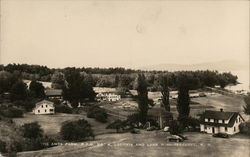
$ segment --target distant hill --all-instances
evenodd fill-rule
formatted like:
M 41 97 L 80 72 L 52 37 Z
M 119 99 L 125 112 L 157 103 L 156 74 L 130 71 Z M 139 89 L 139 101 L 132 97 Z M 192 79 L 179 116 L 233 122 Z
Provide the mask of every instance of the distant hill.
M 138 69 L 145 70 L 163 70 L 172 71 L 191 70 L 209 70 L 228 71 L 232 71 L 243 70 L 247 70 L 249 67 L 248 63 L 243 63 L 238 61 L 232 60 L 223 60 L 225 61 L 208 62 L 204 63 L 192 64 L 166 64 L 150 65 L 136 68 Z

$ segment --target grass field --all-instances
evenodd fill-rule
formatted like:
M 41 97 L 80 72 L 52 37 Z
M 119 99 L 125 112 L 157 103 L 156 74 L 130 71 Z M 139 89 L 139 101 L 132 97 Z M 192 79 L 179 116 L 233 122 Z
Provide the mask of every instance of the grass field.
M 247 121 L 248 117 L 249 116 L 244 115 L 243 111 L 243 107 L 245 104 L 242 97 L 232 97 L 219 94 L 214 94 L 216 95 L 209 95 L 205 97 L 191 98 L 190 109 L 191 107 L 190 114 L 193 118 L 194 117 L 198 118 L 197 114 L 200 114 L 206 110 L 217 110 L 219 111 L 221 107 L 222 109 L 223 107 L 224 111 L 239 112 L 246 118 Z M 128 103 L 136 103 L 136 102 L 129 99 L 124 99 L 118 102 L 115 102 L 102 104 L 103 108 L 104 108 L 113 113 L 122 117 L 135 113 L 132 110 L 131 112 L 123 110 L 122 108 L 117 108 L 122 104 L 127 102 Z M 171 111 L 173 114 L 176 119 L 178 115 L 178 113 L 176 107 L 177 103 L 177 99 L 170 99 Z M 158 92 L 149 92 L 150 98 L 155 98 L 160 97 L 160 93 Z
M 87 118 L 86 114 L 68 114 L 58 113 L 54 115 L 35 115 L 31 113 L 28 113 L 24 115 L 24 118 L 16 118 L 12 120 L 16 123 L 16 124 L 20 126 L 24 124 L 24 123 L 37 122 L 39 123 L 44 131 L 45 134 L 54 136 L 58 134 L 60 130 L 61 124 L 66 121 L 70 121 L 77 120 L 83 118 L 89 122 L 94 130 L 95 134 L 101 134 L 113 132 L 115 130 L 105 129 L 108 123 L 102 123 L 98 122 L 94 119 L 90 118 Z M 108 122 L 109 122 L 113 121 L 112 117 L 109 117 Z
M 190 138 L 182 143 L 169 142 L 166 140 L 169 135 L 170 134 L 159 131 L 155 131 L 151 132 L 141 131 L 141 133 L 139 134 L 123 133 L 125 134 L 110 134 L 97 136 L 96 141 L 91 141 L 84 143 L 74 143 L 74 145 L 66 145 L 49 148 L 50 149 L 39 151 L 18 153 L 18 157 L 33 157 L 31 156 L 41 157 L 45 156 L 50 157 L 54 156 L 69 157 L 67 156 L 74 157 L 84 156 L 87 157 L 105 157 L 109 156 L 122 157 L 126 156 L 133 157 L 170 157 L 174 156 L 183 157 L 215 157 L 219 156 L 236 157 L 236 156 L 243 157 L 249 157 L 250 149 L 250 139 L 242 135 L 237 135 L 227 139 L 215 138 L 208 134 L 194 133 L 185 133 L 184 135 Z

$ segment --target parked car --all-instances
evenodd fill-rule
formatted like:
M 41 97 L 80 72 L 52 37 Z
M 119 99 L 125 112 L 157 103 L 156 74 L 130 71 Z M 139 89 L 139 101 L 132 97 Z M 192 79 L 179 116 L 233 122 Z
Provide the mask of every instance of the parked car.
M 168 138 L 168 141 L 171 142 L 183 142 L 184 140 L 184 139 L 177 135 L 170 135 L 172 136 Z
M 229 135 L 225 133 L 216 133 L 218 134 L 213 134 L 213 137 L 228 138 L 229 138 Z

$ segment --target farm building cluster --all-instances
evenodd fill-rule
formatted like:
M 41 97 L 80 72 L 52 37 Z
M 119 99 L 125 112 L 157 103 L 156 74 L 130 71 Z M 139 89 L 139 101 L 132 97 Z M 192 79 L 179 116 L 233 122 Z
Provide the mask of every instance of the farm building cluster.
M 118 94 L 115 88 L 107 88 L 95 87 L 92 89 L 96 92 L 94 93 L 97 93 L 96 98 L 97 101 L 106 101 L 113 102 L 121 100 L 121 95 Z
M 218 133 L 226 133 L 231 135 L 239 132 L 239 126 L 244 120 L 240 113 L 236 112 L 226 112 L 222 110 L 219 111 L 206 110 L 201 116 L 200 132 L 215 134 Z M 137 102 L 130 98 L 122 99 L 120 94 L 118 94 L 117 89 L 113 88 L 95 87 L 93 89 L 96 94 L 96 100 L 99 102 L 114 102 L 113 106 L 108 106 L 107 104 L 107 109 L 111 109 L 115 110 L 120 111 L 134 112 L 138 110 L 138 106 Z M 41 82 L 46 86 L 45 91 L 46 98 L 47 100 L 43 100 L 37 103 L 36 104 L 33 110 L 33 113 L 39 115 L 51 114 L 55 114 L 55 106 L 53 102 L 48 100 L 52 99 L 57 99 L 63 102 L 62 94 L 64 92 L 60 89 L 55 89 L 51 88 L 51 84 L 49 83 Z M 154 105 L 148 112 L 148 116 L 152 119 L 156 121 L 161 129 L 169 125 L 170 120 L 173 120 L 173 116 L 171 113 L 167 113 L 161 104 L 162 100 L 159 93 L 153 92 L 149 92 L 149 97 L 154 97 L 152 98 Z M 208 95 L 214 95 L 217 93 L 209 92 L 207 93 L 195 91 L 191 91 L 189 94 L 191 99 L 192 98 L 204 97 Z M 178 99 L 178 91 L 170 91 L 170 99 Z M 129 92 L 131 96 L 136 96 L 138 91 L 134 90 L 130 90 Z M 26 83 L 28 87 L 31 81 L 25 80 L 25 84 Z

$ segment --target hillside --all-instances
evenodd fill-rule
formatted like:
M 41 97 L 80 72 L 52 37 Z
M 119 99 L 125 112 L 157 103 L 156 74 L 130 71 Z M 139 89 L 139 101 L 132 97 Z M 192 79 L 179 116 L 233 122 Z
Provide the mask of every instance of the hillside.
M 209 62 L 194 64 L 167 64 L 149 65 L 139 67 L 136 69 L 147 70 L 163 70 L 172 71 L 191 70 L 209 70 L 228 71 L 233 71 L 242 70 L 246 70 L 249 68 L 248 63 L 245 63 L 239 62 L 235 60 L 222 60 L 224 61 Z

